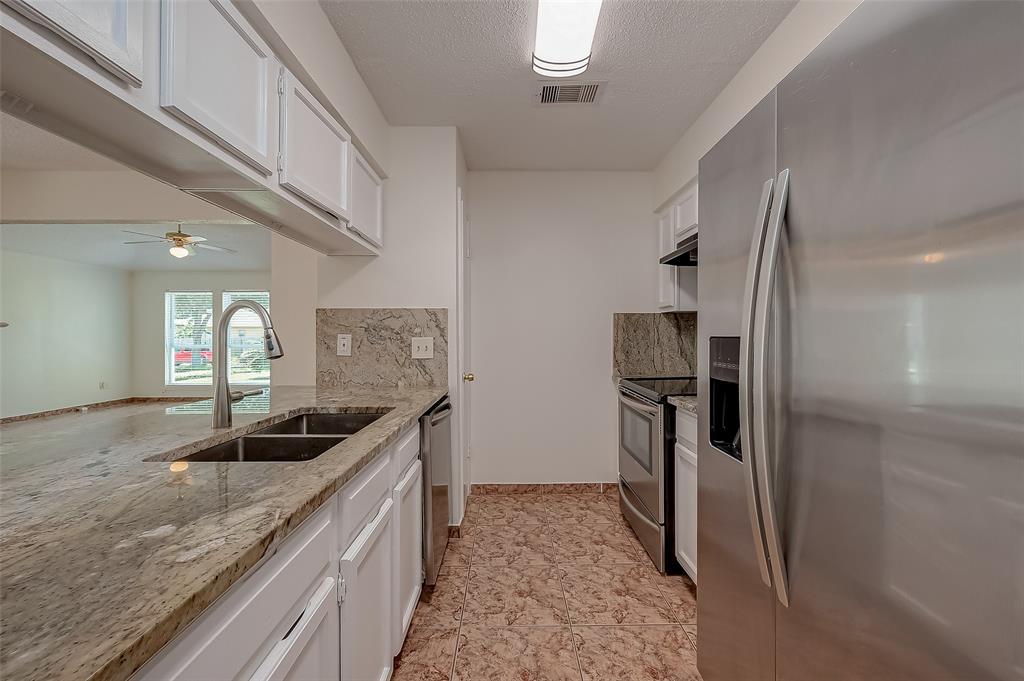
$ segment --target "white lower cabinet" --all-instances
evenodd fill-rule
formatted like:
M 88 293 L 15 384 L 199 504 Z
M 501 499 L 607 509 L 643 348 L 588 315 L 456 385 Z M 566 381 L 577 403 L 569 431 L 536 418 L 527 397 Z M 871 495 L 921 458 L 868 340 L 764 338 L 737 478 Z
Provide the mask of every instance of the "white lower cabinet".
M 697 581 L 697 456 L 683 444 L 675 443 L 675 494 L 676 504 L 675 535 L 676 557 L 689 575 Z
M 393 576 L 395 584 L 393 591 L 395 596 L 393 621 L 394 625 L 393 652 L 396 656 L 400 651 L 420 595 L 423 582 L 423 504 L 422 463 L 418 458 L 408 468 L 395 488 L 393 497 L 397 513 L 397 526 L 394 533 L 397 570 Z
M 392 559 L 393 499 L 385 499 L 377 514 L 359 533 L 340 558 L 341 592 L 341 678 L 345 681 L 386 681 L 390 676 L 393 664 L 392 595 Z
M 337 590 L 336 579 L 332 576 L 324 579 L 288 632 L 272 649 L 250 678 L 250 681 L 332 681 L 340 678 L 339 652 L 339 612 L 336 599 Z
M 294 530 L 264 562 L 242 578 L 134 675 L 132 681 L 386 681 L 392 674 L 394 656 L 399 652 L 420 595 L 422 583 L 422 465 L 418 457 L 419 429 L 413 425 L 390 447 L 350 480 L 337 494 Z

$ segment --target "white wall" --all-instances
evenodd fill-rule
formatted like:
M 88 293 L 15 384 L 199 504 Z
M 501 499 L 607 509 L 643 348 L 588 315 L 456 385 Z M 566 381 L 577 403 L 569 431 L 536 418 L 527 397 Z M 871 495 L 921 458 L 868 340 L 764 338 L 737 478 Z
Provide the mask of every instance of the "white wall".
M 131 316 L 130 293 L 131 274 L 127 272 L 24 253 L 0 250 L 0 318 L 12 325 L 0 331 L 0 415 L 5 417 L 124 398 L 132 395 L 131 374 Z
M 655 310 L 657 241 L 651 212 L 652 175 L 644 172 L 469 172 L 469 207 L 472 224 L 471 349 L 476 380 L 472 389 L 472 483 L 607 482 L 616 480 L 617 462 L 616 390 L 611 379 L 613 312 Z
M 315 310 L 317 306 L 317 281 L 318 263 L 323 257 L 315 251 L 274 233 L 271 240 L 271 293 L 272 319 L 286 354 L 272 363 L 271 380 L 272 385 L 315 385 Z M 273 301 L 281 301 L 281 305 L 275 305 Z
M 220 317 L 221 292 L 227 290 L 270 290 L 271 277 L 269 272 L 192 272 L 148 271 L 133 273 L 132 300 L 132 353 L 133 395 L 140 397 L 171 396 L 212 396 L 213 386 L 165 386 L 164 350 L 165 334 L 165 293 L 169 291 L 208 290 L 214 292 L 214 309 L 213 328 L 215 329 Z M 277 305 L 272 294 L 270 303 L 272 317 L 278 307 L 287 307 L 287 301 Z M 289 350 L 287 336 L 282 332 L 281 338 L 287 354 Z M 271 365 L 272 381 L 276 370 L 276 360 Z
M 349 256 L 321 257 L 318 269 L 318 306 L 326 307 L 453 307 L 455 302 L 455 212 L 456 132 L 454 127 L 393 127 L 391 131 L 391 172 L 384 188 L 384 247 L 381 256 Z
M 860 4 L 861 0 L 801 0 L 708 107 L 668 152 L 656 168 L 654 178 L 654 206 L 658 211 L 697 176 L 699 159 L 766 95 Z

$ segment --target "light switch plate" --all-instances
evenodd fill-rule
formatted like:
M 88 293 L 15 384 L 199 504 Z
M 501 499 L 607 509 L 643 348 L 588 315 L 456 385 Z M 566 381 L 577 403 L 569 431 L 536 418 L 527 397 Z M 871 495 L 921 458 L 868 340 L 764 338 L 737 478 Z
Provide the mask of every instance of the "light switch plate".
M 337 356 L 351 356 L 352 352 L 351 344 L 352 338 L 351 334 L 337 334 Z
M 432 359 L 434 355 L 433 348 L 433 337 L 412 337 L 412 359 Z

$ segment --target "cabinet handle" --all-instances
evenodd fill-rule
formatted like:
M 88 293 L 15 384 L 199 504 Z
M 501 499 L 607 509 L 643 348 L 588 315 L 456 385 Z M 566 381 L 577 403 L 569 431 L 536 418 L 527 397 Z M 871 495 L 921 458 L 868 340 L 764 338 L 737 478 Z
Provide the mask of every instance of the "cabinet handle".
M 376 517 L 366 525 L 341 557 L 341 564 L 357 564 L 361 562 L 365 554 L 384 529 L 390 518 L 393 506 L 393 499 L 389 496 L 382 504 Z
M 250 678 L 250 681 L 279 681 L 284 678 L 310 638 L 327 614 L 335 584 L 334 577 L 326 577 L 308 602 L 303 612 L 286 634 L 272 649 Z

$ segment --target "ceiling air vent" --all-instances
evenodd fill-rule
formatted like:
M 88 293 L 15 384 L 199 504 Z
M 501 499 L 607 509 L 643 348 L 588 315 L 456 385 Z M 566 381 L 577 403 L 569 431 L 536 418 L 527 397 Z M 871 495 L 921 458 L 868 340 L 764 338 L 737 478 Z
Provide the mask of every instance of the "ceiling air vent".
M 596 102 L 602 83 L 596 82 L 541 82 L 539 92 L 535 96 L 539 104 L 592 104 Z

